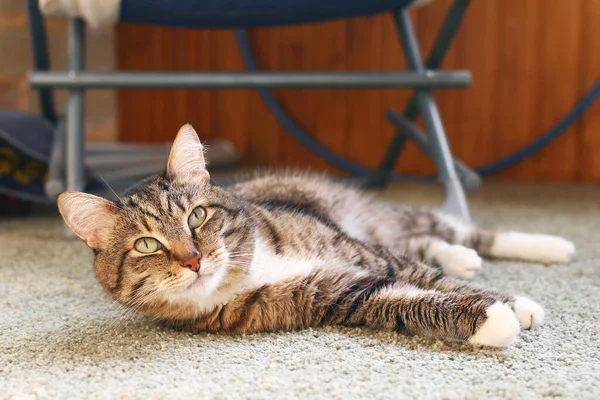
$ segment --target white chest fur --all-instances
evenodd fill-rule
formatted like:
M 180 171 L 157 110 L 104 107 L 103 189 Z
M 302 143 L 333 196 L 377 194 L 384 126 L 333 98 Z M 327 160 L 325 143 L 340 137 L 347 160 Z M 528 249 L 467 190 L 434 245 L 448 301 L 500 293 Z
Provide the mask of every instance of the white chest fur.
M 272 284 L 285 281 L 294 277 L 309 275 L 322 261 L 318 259 L 305 259 L 290 257 L 286 257 L 275 254 L 271 248 L 265 244 L 263 240 L 259 238 L 256 243 L 253 262 L 252 262 L 249 275 L 246 282 L 248 287 L 257 287 L 266 284 Z

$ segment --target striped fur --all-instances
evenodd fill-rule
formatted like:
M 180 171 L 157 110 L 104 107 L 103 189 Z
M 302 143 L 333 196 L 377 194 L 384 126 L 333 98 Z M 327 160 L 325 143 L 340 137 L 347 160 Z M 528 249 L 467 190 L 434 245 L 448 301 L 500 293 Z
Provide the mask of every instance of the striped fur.
M 387 329 L 407 334 L 424 335 L 472 341 L 479 344 L 505 346 L 515 338 L 514 326 L 516 319 L 525 328 L 540 324 L 544 312 L 532 301 L 519 301 L 512 296 L 471 284 L 447 275 L 450 259 L 460 268 L 460 257 L 447 257 L 456 251 L 470 247 L 483 256 L 504 256 L 493 251 L 500 248 L 507 254 L 506 245 L 494 245 L 499 232 L 484 230 L 433 211 L 398 208 L 379 202 L 357 189 L 320 176 L 298 173 L 264 174 L 225 188 L 211 186 L 202 155 L 186 150 L 201 146 L 192 128 L 186 125 L 178 135 L 165 174 L 148 179 L 113 203 L 79 193 L 65 193 L 59 197 L 59 207 L 66 222 L 95 252 L 95 271 L 100 282 L 114 298 L 143 314 L 160 320 L 173 327 L 196 332 L 242 333 L 299 329 L 335 324 Z M 135 251 L 135 240 L 150 236 L 162 243 L 162 248 L 151 255 Z M 193 229 L 186 224 L 190 213 L 198 205 L 206 209 L 206 219 L 200 227 Z M 184 266 L 187 259 L 198 252 L 202 255 L 200 271 L 195 272 Z M 502 338 L 497 337 L 498 326 L 505 328 Z M 447 242 L 454 246 L 438 246 Z

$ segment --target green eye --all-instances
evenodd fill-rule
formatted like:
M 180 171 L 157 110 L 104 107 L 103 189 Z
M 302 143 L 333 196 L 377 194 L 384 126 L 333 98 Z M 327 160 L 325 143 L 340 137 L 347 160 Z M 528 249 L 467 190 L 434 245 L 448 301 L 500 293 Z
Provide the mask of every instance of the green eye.
M 147 254 L 156 252 L 162 248 L 162 244 L 154 238 L 148 237 L 138 239 L 135 243 L 135 248 L 138 252 Z
M 194 229 L 199 227 L 202 225 L 206 218 L 206 212 L 204 208 L 199 206 L 194 209 L 188 218 L 188 224 L 191 229 Z

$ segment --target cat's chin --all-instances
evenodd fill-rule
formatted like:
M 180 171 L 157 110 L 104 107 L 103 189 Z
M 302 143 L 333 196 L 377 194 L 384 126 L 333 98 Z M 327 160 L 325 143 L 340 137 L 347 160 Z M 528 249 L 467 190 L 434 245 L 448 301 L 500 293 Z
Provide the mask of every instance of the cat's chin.
M 214 277 L 214 273 L 209 273 L 211 274 L 201 274 L 196 277 L 188 286 L 187 289 L 189 290 L 193 290 L 194 288 L 201 287 L 205 285 Z

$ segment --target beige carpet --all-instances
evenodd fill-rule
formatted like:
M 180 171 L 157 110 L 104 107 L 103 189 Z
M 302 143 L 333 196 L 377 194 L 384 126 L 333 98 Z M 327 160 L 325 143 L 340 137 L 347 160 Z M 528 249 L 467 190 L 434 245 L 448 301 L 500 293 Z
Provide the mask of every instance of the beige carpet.
M 546 306 L 548 324 L 535 331 L 523 332 L 514 347 L 500 351 L 477 349 L 465 345 L 352 329 L 334 328 L 302 332 L 234 337 L 189 334 L 160 329 L 154 322 L 123 318 L 96 284 L 91 267 L 92 254 L 81 242 L 62 239 L 60 219 L 52 212 L 26 219 L 0 220 L 0 398 L 110 398 L 139 399 L 157 398 L 258 399 L 267 398 L 468 399 L 499 398 L 530 399 L 551 397 L 600 400 L 600 187 L 489 184 L 471 197 L 474 216 L 482 223 L 562 235 L 574 241 L 578 248 L 577 259 L 569 266 L 545 266 L 506 262 L 486 262 L 484 272 L 477 280 L 512 292 L 528 294 Z M 383 194 L 386 198 L 416 204 L 437 204 L 440 191 L 435 187 L 397 186 Z

